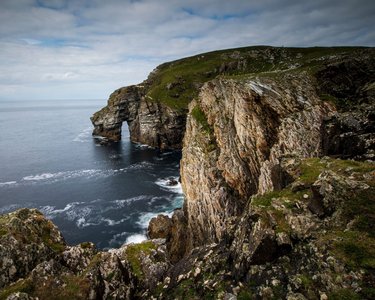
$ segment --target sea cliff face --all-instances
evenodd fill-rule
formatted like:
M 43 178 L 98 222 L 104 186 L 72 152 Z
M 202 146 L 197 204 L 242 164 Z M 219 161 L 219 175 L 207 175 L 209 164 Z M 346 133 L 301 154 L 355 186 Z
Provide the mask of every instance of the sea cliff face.
M 111 141 L 117 141 L 121 139 L 122 122 L 127 122 L 130 134 L 131 141 L 134 142 L 148 145 L 162 149 L 180 149 L 182 137 L 184 130 L 186 114 L 180 111 L 173 110 L 161 103 L 147 101 L 145 97 L 147 82 L 143 84 L 131 86 L 119 89 L 112 93 L 108 101 L 108 105 L 93 115 L 91 119 L 94 126 L 93 135 L 101 136 Z
M 131 140 L 164 149 L 182 149 L 181 178 L 185 199 L 183 208 L 176 210 L 172 218 L 160 216 L 151 221 L 148 233 L 151 240 L 141 244 L 128 245 L 105 252 L 97 251 L 91 243 L 68 247 L 52 223 L 35 210 L 23 210 L 0 217 L 0 267 L 2 271 L 0 299 L 50 299 L 59 295 L 81 299 L 370 299 L 375 297 L 374 251 L 375 167 L 375 52 L 373 48 L 292 48 L 250 47 L 208 53 L 160 65 L 142 84 L 119 89 L 111 95 L 107 106 L 93 115 L 94 133 L 115 141 L 121 139 L 121 122 L 128 122 Z M 21 260 L 14 253 L 25 254 Z
M 209 82 L 203 86 L 197 100 L 191 103 L 183 147 L 183 155 L 181 163 L 181 177 L 186 199 L 186 210 L 190 232 L 194 233 L 192 240 L 192 247 L 209 242 L 219 242 L 225 233 L 227 220 L 240 214 L 251 195 L 264 193 L 285 187 L 291 179 L 284 161 L 289 157 L 294 156 L 302 158 L 315 157 L 321 153 L 320 132 L 324 118 L 332 115 L 335 110 L 331 104 L 321 101 L 316 92 L 313 79 L 306 72 L 296 75 L 288 75 L 277 80 L 259 78 L 254 80 L 217 79 Z

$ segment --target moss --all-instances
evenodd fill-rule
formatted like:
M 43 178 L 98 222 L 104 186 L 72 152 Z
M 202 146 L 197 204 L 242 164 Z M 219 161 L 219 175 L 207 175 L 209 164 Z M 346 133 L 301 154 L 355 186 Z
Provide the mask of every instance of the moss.
M 363 288 L 361 293 L 365 299 L 375 299 L 375 287 L 367 287 Z
M 197 105 L 192 109 L 191 113 L 192 117 L 198 122 L 203 129 L 205 131 L 208 133 L 212 133 L 212 129 L 210 125 L 209 125 L 206 117 L 204 113 L 198 105 Z
M 4 228 L 0 228 L 0 237 L 5 236 L 7 233 L 8 235 L 8 230 Z
M 301 199 L 303 194 L 308 193 L 307 191 L 292 192 L 290 188 L 286 188 L 281 190 L 268 192 L 262 195 L 258 195 L 253 198 L 251 204 L 256 206 L 260 206 L 267 207 L 271 206 L 273 199 L 280 198 L 284 198 L 283 204 L 287 207 L 289 208 L 293 208 L 296 200 Z
M 92 248 L 92 244 L 89 242 L 84 242 L 80 244 L 80 247 L 83 249 L 88 249 Z
M 196 288 L 194 283 L 192 279 L 182 280 L 172 291 L 171 299 L 184 299 L 188 300 L 193 299 L 200 299 L 200 297 L 198 296 Z
M 127 258 L 129 262 L 133 272 L 139 279 L 143 279 L 144 275 L 142 269 L 141 261 L 140 256 L 142 252 L 144 255 L 148 255 L 152 252 L 151 251 L 155 249 L 155 245 L 150 241 L 147 241 L 142 243 L 136 244 L 132 244 L 127 247 L 126 252 Z
M 335 159 L 331 159 L 330 162 L 330 168 L 331 168 L 336 171 L 344 171 L 349 168 L 351 172 L 358 172 L 363 173 L 370 172 L 375 170 L 375 166 L 373 163 L 365 162 L 350 160 Z
M 341 289 L 336 291 L 328 294 L 328 299 L 333 300 L 358 300 L 362 299 L 359 295 L 352 290 L 348 289 Z
M 239 300 L 249 300 L 253 298 L 252 292 L 248 290 L 241 290 L 238 295 L 237 298 Z
M 101 253 L 97 253 L 91 260 L 89 264 L 83 273 L 85 275 L 87 275 L 89 271 L 100 263 L 102 258 L 102 254 Z
M 82 277 L 71 275 L 67 275 L 57 280 L 52 278 L 48 278 L 43 280 L 42 284 L 38 284 L 35 289 L 31 295 L 40 299 L 47 299 L 62 300 L 69 299 L 76 300 L 87 299 L 89 295 L 90 285 L 89 279 Z
M 0 300 L 4 300 L 9 296 L 14 293 L 18 292 L 31 293 L 34 291 L 34 287 L 31 282 L 31 281 L 27 279 L 25 280 L 20 280 L 13 284 L 5 288 L 0 291 Z
M 303 286 L 305 289 L 309 289 L 313 284 L 313 282 L 311 278 L 307 275 L 303 274 L 299 275 L 298 277 L 301 281 Z
M 49 222 L 43 226 L 42 229 L 42 236 L 41 236 L 43 243 L 44 243 L 55 252 L 58 253 L 60 253 L 64 251 L 66 247 L 63 243 L 53 241 L 52 235 L 54 234 L 52 231 L 52 223 Z
M 337 98 L 329 94 L 321 94 L 320 96 L 321 100 L 332 103 L 333 105 L 337 106 L 338 100 Z
M 278 210 L 274 210 L 272 214 L 274 217 L 277 223 L 275 231 L 276 233 L 283 232 L 288 233 L 292 230 L 291 229 L 285 217 L 285 215 L 282 211 Z
M 318 178 L 319 174 L 325 169 L 326 165 L 326 164 L 321 162 L 319 158 L 311 158 L 303 161 L 300 167 L 300 170 L 301 174 L 299 178 L 300 180 L 306 184 L 311 184 L 315 182 Z
M 324 238 L 327 240 L 333 240 L 333 243 L 331 247 L 331 251 L 339 258 L 346 263 L 346 265 L 352 268 L 356 268 L 361 267 L 367 269 L 375 269 L 375 239 L 369 236 L 367 233 L 355 231 L 332 231 Z

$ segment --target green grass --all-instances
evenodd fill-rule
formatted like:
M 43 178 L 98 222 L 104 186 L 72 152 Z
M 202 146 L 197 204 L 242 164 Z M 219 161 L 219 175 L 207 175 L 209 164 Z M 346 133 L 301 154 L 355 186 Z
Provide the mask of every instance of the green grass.
M 21 280 L 7 287 L 2 289 L 0 292 L 0 300 L 4 300 L 8 298 L 7 297 L 14 293 L 19 292 L 30 293 L 34 291 L 34 287 L 32 284 L 30 280 Z
M 292 68 L 298 72 L 307 70 L 312 74 L 321 68 L 326 60 L 332 61 L 334 56 L 354 53 L 362 48 L 346 47 L 336 47 L 324 48 L 320 47 L 306 48 L 291 48 L 259 46 L 216 51 L 197 55 L 166 63 L 159 66 L 157 72 L 151 76 L 150 84 L 146 96 L 151 101 L 159 101 L 176 110 L 187 110 L 187 107 L 191 100 L 197 97 L 199 89 L 202 84 L 219 76 L 241 79 L 256 74 L 269 77 L 273 77 L 277 76 L 278 71 L 284 71 Z
M 333 300 L 361 300 L 362 298 L 356 293 L 352 290 L 348 289 L 340 289 L 336 291 L 328 294 L 328 299 Z
M 192 109 L 191 113 L 192 117 L 198 122 L 205 132 L 210 133 L 212 132 L 212 128 L 210 126 L 207 121 L 207 119 L 204 113 L 198 105 L 197 105 Z
M 334 245 L 333 252 L 339 256 L 347 265 L 353 268 L 357 268 L 359 267 L 367 269 L 375 269 L 375 239 L 363 232 L 355 231 L 347 231 L 345 232 L 338 232 L 337 235 L 340 238 L 335 240 Z
M 127 257 L 128 261 L 129 262 L 133 272 L 139 279 L 143 279 L 144 275 L 142 269 L 140 255 L 142 251 L 145 255 L 150 255 L 151 251 L 155 249 L 155 245 L 150 241 L 147 241 L 142 243 L 136 244 L 132 244 L 127 247 L 126 252 Z

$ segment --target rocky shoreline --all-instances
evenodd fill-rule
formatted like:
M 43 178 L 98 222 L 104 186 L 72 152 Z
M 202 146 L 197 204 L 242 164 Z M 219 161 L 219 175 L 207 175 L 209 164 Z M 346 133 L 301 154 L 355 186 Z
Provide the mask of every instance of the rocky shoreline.
M 98 251 L 91 242 L 68 247 L 54 225 L 35 210 L 23 209 L 0 217 L 0 299 L 260 299 L 373 299 L 375 295 L 375 232 L 374 227 L 375 191 L 375 55 L 374 48 L 297 48 L 250 47 L 209 53 L 161 65 L 142 84 L 119 89 L 111 95 L 107 106 L 93 115 L 94 134 L 115 141 L 121 139 L 122 122 L 128 122 L 131 140 L 163 149 L 182 148 L 181 181 L 185 196 L 184 207 L 175 211 L 172 217 L 160 216 L 150 221 L 148 233 L 150 240 L 140 244 L 131 244 L 104 252 Z M 197 68 L 203 61 L 208 70 Z

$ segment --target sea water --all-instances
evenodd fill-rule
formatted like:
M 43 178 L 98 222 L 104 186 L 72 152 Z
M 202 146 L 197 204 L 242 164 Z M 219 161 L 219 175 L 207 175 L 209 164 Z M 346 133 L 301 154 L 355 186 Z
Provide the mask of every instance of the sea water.
M 101 249 L 121 246 L 123 243 L 138 242 L 145 239 L 146 230 L 150 219 L 160 213 L 171 215 L 174 209 L 182 206 L 183 198 L 180 184 L 173 186 L 168 185 L 169 178 L 178 179 L 180 152 L 161 152 L 143 145 L 130 143 L 127 125 L 123 125 L 122 141 L 108 145 L 102 145 L 91 135 L 92 127 L 89 117 L 96 111 L 105 105 L 105 100 L 69 100 L 39 101 L 30 100 L 26 101 L 0 101 L 0 215 L 22 207 L 37 208 L 56 224 L 69 244 L 75 244 L 86 241 L 92 241 Z

